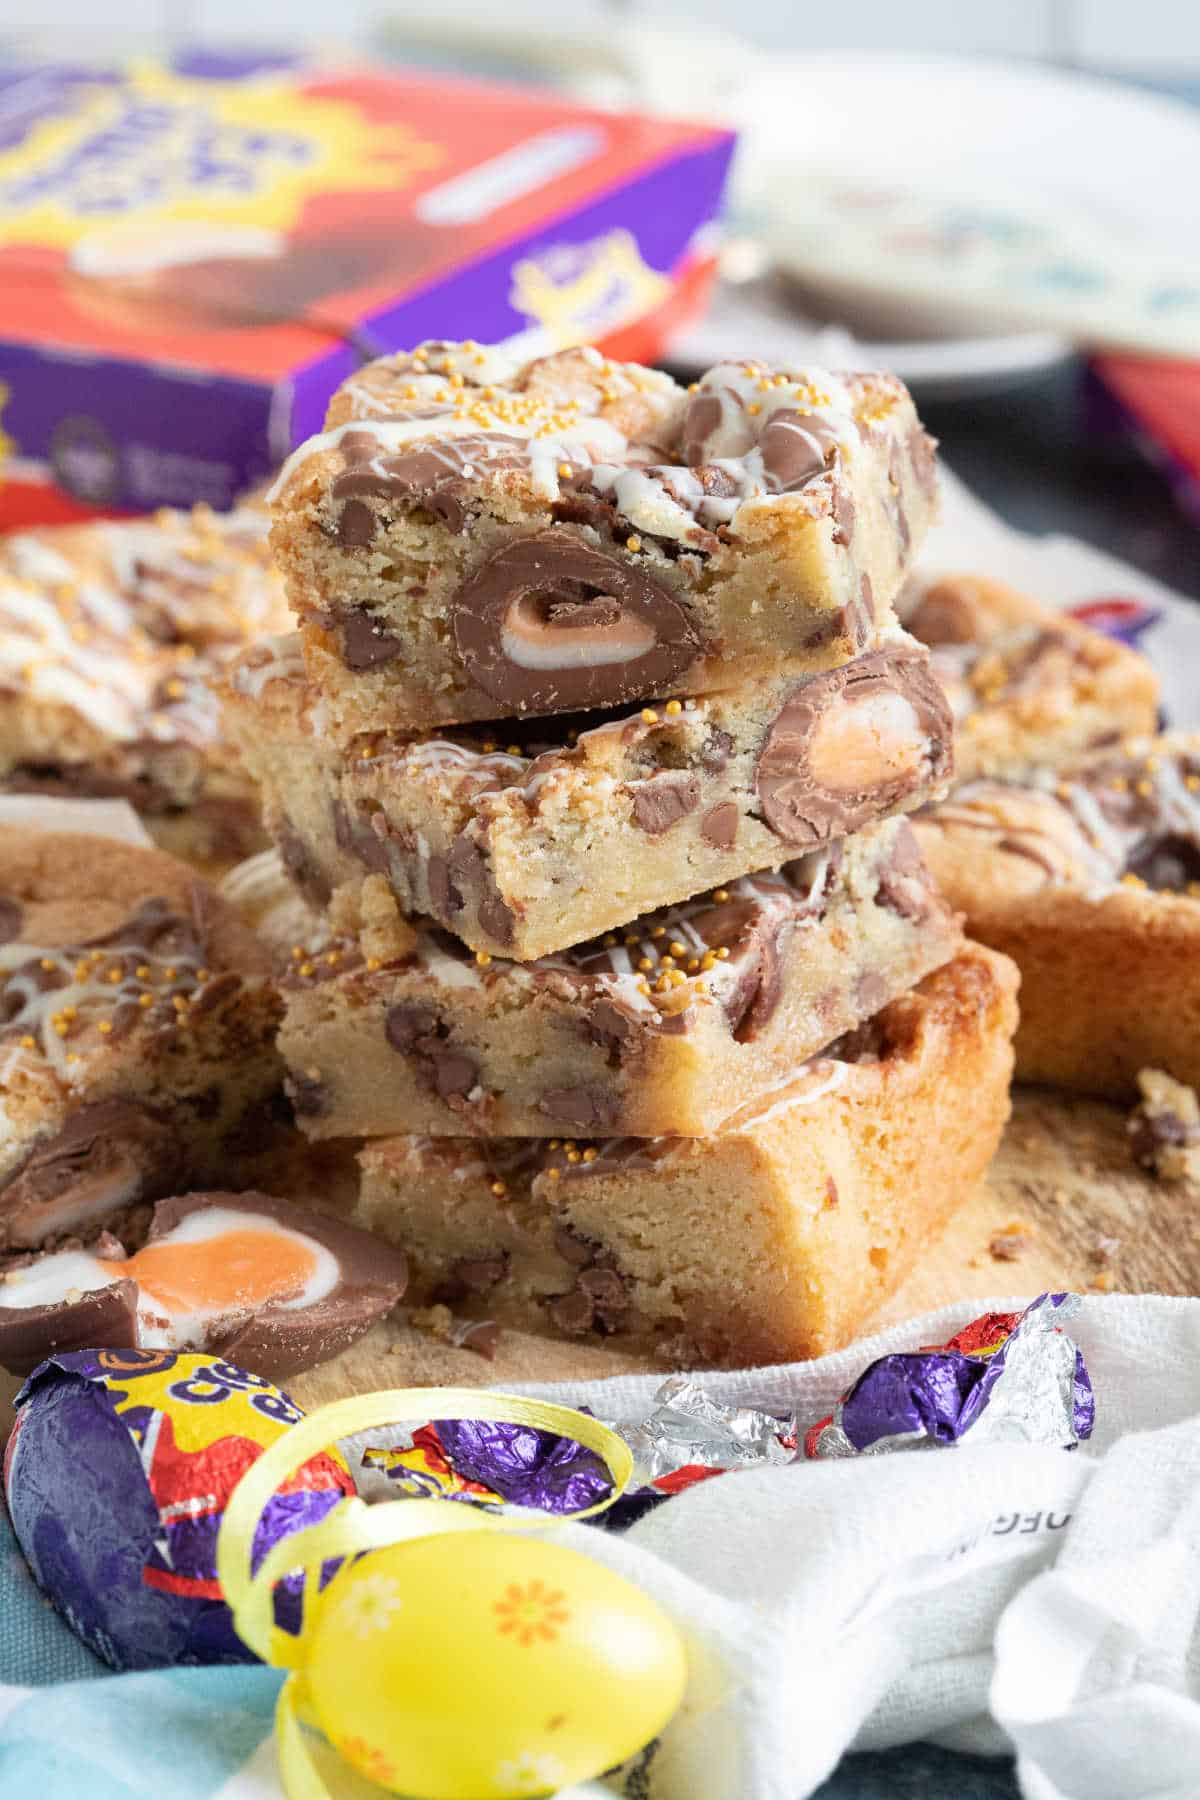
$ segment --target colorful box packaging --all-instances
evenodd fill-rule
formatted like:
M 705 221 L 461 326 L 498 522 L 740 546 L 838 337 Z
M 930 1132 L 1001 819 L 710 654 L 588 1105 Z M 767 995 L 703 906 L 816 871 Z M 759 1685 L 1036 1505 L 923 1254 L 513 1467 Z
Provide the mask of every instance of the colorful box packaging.
M 0 527 L 201 502 L 225 508 L 320 425 L 329 393 L 361 360 L 429 338 L 516 339 L 526 356 L 593 341 L 612 355 L 650 361 L 700 307 L 713 272 L 716 221 L 734 141 L 725 130 L 586 109 L 554 96 L 398 70 L 332 71 L 194 53 L 169 65 L 141 62 L 120 68 L 0 67 Z

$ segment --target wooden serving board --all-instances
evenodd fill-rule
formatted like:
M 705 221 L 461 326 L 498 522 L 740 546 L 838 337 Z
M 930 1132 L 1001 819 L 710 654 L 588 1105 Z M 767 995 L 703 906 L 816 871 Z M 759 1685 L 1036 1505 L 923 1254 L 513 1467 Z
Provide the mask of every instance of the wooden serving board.
M 1015 1095 L 1013 1117 L 984 1189 L 966 1205 L 902 1290 L 869 1322 L 863 1334 L 955 1301 L 1064 1289 L 1200 1294 L 1200 1214 L 1188 1189 L 1157 1182 L 1137 1169 L 1130 1158 L 1123 1110 L 1101 1103 L 1030 1089 Z M 517 1382 L 591 1379 L 652 1369 L 656 1366 L 601 1343 L 572 1343 L 502 1331 L 493 1362 L 413 1330 L 396 1314 L 338 1359 L 287 1384 L 298 1402 L 306 1408 L 371 1389 L 432 1384 L 505 1386 Z M 1014 1260 L 998 1259 L 991 1246 L 1005 1238 L 1019 1250 Z
M 1140 1172 L 1130 1160 L 1123 1109 L 1030 1089 L 1015 1095 L 1013 1117 L 984 1188 L 966 1204 L 905 1286 L 865 1325 L 863 1335 L 955 1301 L 1099 1286 L 1112 1291 L 1200 1294 L 1200 1212 L 1189 1189 L 1161 1184 Z M 428 1385 L 494 1386 L 541 1381 L 586 1381 L 626 1373 L 654 1372 L 656 1365 L 603 1342 L 568 1342 L 503 1330 L 492 1362 L 408 1326 L 401 1309 L 340 1357 L 286 1383 L 290 1392 L 305 1409 L 371 1390 Z M 306 1163 L 306 1172 L 329 1196 L 331 1184 L 346 1174 L 317 1154 Z M 11 1399 L 20 1383 L 0 1371 L 0 1439 L 7 1435 Z M 1013 1261 L 996 1257 L 992 1244 L 1019 1241 Z M 302 1200 L 294 1164 L 280 1190 Z

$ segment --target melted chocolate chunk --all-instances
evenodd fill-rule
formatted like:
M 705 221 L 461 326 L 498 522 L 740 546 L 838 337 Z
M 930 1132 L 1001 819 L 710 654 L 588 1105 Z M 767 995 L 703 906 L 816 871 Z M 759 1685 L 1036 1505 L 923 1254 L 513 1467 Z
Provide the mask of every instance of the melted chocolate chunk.
M 585 1086 L 547 1090 L 539 1101 L 539 1111 L 555 1121 L 591 1135 L 603 1133 L 612 1126 L 618 1112 L 618 1102 L 615 1096 L 606 1090 Z
M 691 777 L 682 779 L 676 774 L 662 774 L 632 786 L 634 820 L 638 827 L 649 836 L 659 836 L 693 812 L 699 803 L 700 790 L 698 779 Z
M 507 711 L 552 711 L 609 706 L 667 688 L 700 655 L 701 643 L 680 601 L 635 560 L 604 553 L 573 532 L 553 528 L 515 539 L 491 554 L 464 583 L 453 603 L 452 624 L 458 652 L 476 684 Z
M 372 540 L 342 537 L 343 522 L 351 504 L 361 504 L 363 496 L 375 497 L 399 507 L 427 512 L 456 534 L 464 528 L 468 504 L 482 475 L 529 465 L 528 441 L 497 432 L 415 444 L 389 455 L 379 455 L 379 441 L 368 431 L 348 433 L 341 445 L 347 466 L 332 484 L 333 503 L 344 502 L 339 519 L 339 537 L 352 545 Z
M 340 544 L 348 548 L 366 547 L 374 540 L 377 530 L 377 516 L 362 499 L 350 498 L 343 506 L 338 516 L 337 537 Z
M 331 898 L 332 888 L 324 873 L 311 856 L 309 848 L 288 820 L 284 820 L 275 830 L 275 840 L 285 871 L 304 897 L 317 907 L 324 907 Z
M 825 421 L 790 407 L 774 412 L 763 430 L 760 445 L 764 468 L 772 491 L 779 493 L 796 491 L 825 471 L 830 454 L 836 449 L 836 434 Z
M 356 673 L 372 670 L 393 660 L 402 653 L 403 645 L 401 639 L 378 625 L 369 613 L 359 608 L 346 608 L 337 613 L 337 622 L 340 633 L 342 659 L 348 669 Z
M 893 843 L 889 860 L 881 870 L 876 898 L 877 903 L 915 924 L 929 915 L 933 902 L 931 884 L 916 836 L 908 824 L 904 821 Z
M 459 896 L 459 908 L 467 897 L 474 896 L 479 924 L 495 941 L 506 946 L 512 942 L 516 917 L 501 894 L 496 884 L 489 855 L 477 842 L 462 832 L 453 842 L 446 864 L 449 891 Z
M 755 768 L 756 795 L 765 822 L 782 840 L 800 847 L 848 835 L 886 813 L 925 782 L 936 783 L 946 778 L 952 767 L 952 724 L 947 701 L 924 656 L 876 651 L 846 666 L 814 677 L 796 687 L 767 731 Z M 870 704 L 899 694 L 911 707 L 915 725 L 926 738 L 926 754 L 917 764 L 905 763 L 891 774 L 882 758 L 877 781 L 856 780 L 834 790 L 817 779 L 811 764 L 814 743 L 826 715 L 833 709 Z
M 731 801 L 724 801 L 709 809 L 703 816 L 700 827 L 701 839 L 711 848 L 727 851 L 732 848 L 736 840 L 740 816 L 737 804 Z
M 384 1023 L 385 1038 L 392 1049 L 416 1061 L 423 1079 L 437 1096 L 450 1105 L 462 1105 L 479 1083 L 478 1062 L 451 1041 L 449 1027 L 432 1006 L 415 1003 L 400 1003 L 388 1008 Z

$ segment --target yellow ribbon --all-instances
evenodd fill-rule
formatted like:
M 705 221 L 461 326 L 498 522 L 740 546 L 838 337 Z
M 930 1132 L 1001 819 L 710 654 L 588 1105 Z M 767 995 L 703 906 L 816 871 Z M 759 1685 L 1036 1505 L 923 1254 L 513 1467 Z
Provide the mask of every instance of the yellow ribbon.
M 624 1440 L 612 1429 L 576 1409 L 506 1394 L 469 1389 L 433 1387 L 383 1391 L 326 1405 L 298 1422 L 250 1466 L 228 1502 L 217 1542 L 217 1573 L 239 1637 L 267 1663 L 293 1669 L 280 1694 L 275 1718 L 281 1771 L 289 1800 L 331 1800 L 304 1735 L 303 1640 L 309 1605 L 317 1598 L 321 1565 L 410 1538 L 467 1529 L 517 1530 L 592 1517 L 608 1509 L 628 1487 L 634 1460 Z M 405 1499 L 392 1504 L 369 1506 L 359 1498 L 344 1498 L 321 1522 L 285 1537 L 271 1549 L 254 1574 L 251 1570 L 252 1545 L 262 1512 L 278 1489 L 303 1463 L 338 1440 L 372 1428 L 407 1422 L 424 1424 L 439 1419 L 485 1419 L 528 1426 L 579 1442 L 602 1458 L 613 1485 L 609 1497 L 565 1516 L 516 1507 L 482 1516 L 477 1509 L 443 1499 Z M 295 1636 L 274 1626 L 273 1590 L 283 1576 L 301 1570 L 304 1576 L 302 1627 Z

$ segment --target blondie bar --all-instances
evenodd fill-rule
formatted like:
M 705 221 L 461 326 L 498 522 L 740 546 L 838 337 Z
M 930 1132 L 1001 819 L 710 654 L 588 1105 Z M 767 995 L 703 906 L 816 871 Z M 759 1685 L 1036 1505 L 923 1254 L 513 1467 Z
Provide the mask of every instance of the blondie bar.
M 562 1128 L 617 1135 L 702 1134 L 789 1077 L 798 1063 L 864 1020 L 954 954 L 961 940 L 956 922 L 936 894 L 907 820 L 879 824 L 797 860 L 639 919 L 627 928 L 527 965 L 491 959 L 482 967 L 449 933 L 402 924 L 379 876 L 364 882 L 367 916 L 356 935 L 313 955 L 300 949 L 283 984 L 286 1008 L 280 1043 L 300 1124 L 313 1137 L 422 1133 L 542 1136 Z
M 819 1355 L 847 1343 L 866 1314 L 896 1289 L 986 1169 L 1008 1114 L 1017 975 L 1006 958 L 972 947 L 797 1074 L 791 1086 L 712 1136 L 558 1140 L 399 1137 L 371 1142 L 361 1152 L 364 1182 L 355 1221 L 406 1247 L 410 1297 L 522 1328 L 576 1335 L 617 1335 L 646 1352 L 680 1364 L 753 1364 Z
M 950 904 L 965 913 L 970 933 L 1010 955 L 1022 970 L 1021 1021 L 1016 1044 L 1018 1076 L 1121 1099 L 1134 1095 L 1140 1069 L 1160 1069 L 1189 1086 L 1200 1084 L 1200 733 L 1178 733 L 1124 745 L 1022 784 L 979 781 L 968 783 L 915 823 L 929 865 Z
M 273 1044 L 280 1008 L 266 947 L 189 867 L 160 852 L 101 837 L 7 827 L 0 838 L 0 1247 L 25 1247 L 110 1223 L 136 1202 L 176 1191 L 186 1182 L 220 1181 L 227 1142 L 279 1088 L 282 1072 Z
M 219 709 L 212 687 L 215 671 L 236 647 L 290 623 L 281 585 L 270 564 L 265 513 L 249 505 L 225 516 L 203 508 L 135 521 L 53 528 L 0 539 L 0 790 L 40 795 L 121 796 L 133 801 L 159 845 L 214 868 L 243 858 L 262 843 L 258 797 L 221 731 Z
M 1037 766 L 1056 766 L 1124 738 L 1152 733 L 1157 725 L 1159 684 L 1151 663 L 1141 654 L 996 582 L 972 576 L 948 576 L 929 583 L 911 582 L 897 605 L 908 630 L 930 648 L 934 671 L 947 693 L 956 721 L 956 769 L 960 783 L 980 776 L 1017 779 Z
M 466 344 L 429 344 L 359 370 L 332 399 L 327 430 L 295 451 L 275 485 L 273 544 L 305 633 L 305 659 L 327 705 L 328 729 L 343 740 L 367 729 L 418 728 L 535 713 L 586 710 L 734 686 L 790 660 L 797 672 L 830 668 L 887 639 L 896 629 L 892 604 L 936 506 L 935 454 L 903 385 L 892 376 L 770 369 L 756 362 L 719 364 L 687 392 L 665 375 L 579 348 L 520 364 L 505 351 Z
M 371 872 L 385 874 L 403 911 L 431 917 L 481 952 L 529 961 L 604 933 L 646 912 L 767 866 L 928 800 L 950 777 L 952 728 L 944 695 L 929 671 L 927 652 L 908 641 L 819 675 L 765 677 L 725 693 L 625 713 L 506 724 L 498 738 L 477 725 L 442 736 L 367 734 L 346 754 L 324 739 L 325 705 L 306 683 L 295 638 L 257 646 L 234 664 L 227 693 L 228 723 L 264 796 L 267 823 L 293 873 L 316 901 Z

